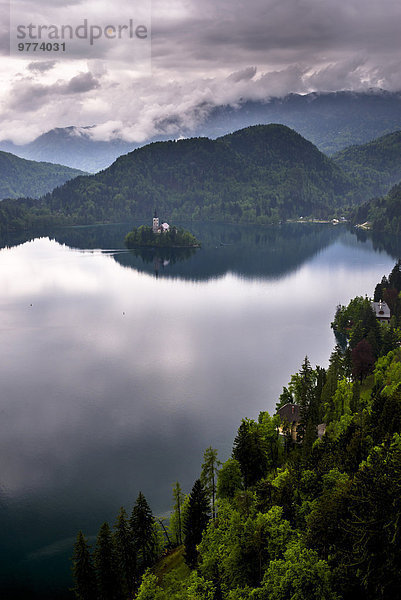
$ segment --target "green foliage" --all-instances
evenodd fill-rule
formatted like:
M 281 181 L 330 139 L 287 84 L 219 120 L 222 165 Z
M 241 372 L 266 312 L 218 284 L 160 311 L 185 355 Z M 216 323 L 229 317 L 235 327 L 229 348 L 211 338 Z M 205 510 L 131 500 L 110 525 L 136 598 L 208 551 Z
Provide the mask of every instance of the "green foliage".
M 157 577 L 148 570 L 144 574 L 137 595 L 135 596 L 135 600 L 167 600 L 166 595 L 162 589 L 158 584 Z
M 210 507 L 207 494 L 199 478 L 195 482 L 190 495 L 188 509 L 185 515 L 184 529 L 185 533 L 185 559 L 187 564 L 192 568 L 196 566 L 198 556 L 197 545 L 201 542 L 202 534 L 208 523 L 210 516 Z
M 327 218 L 346 203 L 360 199 L 360 191 L 354 183 L 334 162 L 294 131 L 282 125 L 271 125 L 250 127 L 215 140 L 199 138 L 153 143 L 119 158 L 108 168 L 95 175 L 80 177 L 57 188 L 43 199 L 41 209 L 75 224 L 99 222 L 117 222 L 147 218 L 156 197 L 159 210 L 169 219 L 255 223 L 265 224 L 310 215 L 319 218 Z
M 106 523 L 99 533 L 95 556 L 100 598 L 126 598 L 135 565 L 137 577 L 145 571 L 137 596 L 141 600 L 338 600 L 385 600 L 398 597 L 401 545 L 401 352 L 398 344 L 382 357 L 384 334 L 390 326 L 379 325 L 367 299 L 357 297 L 346 307 L 338 307 L 334 324 L 349 340 L 352 350 L 335 347 L 328 370 L 312 368 L 307 357 L 280 397 L 279 405 L 291 402 L 300 406 L 302 428 L 298 442 L 285 449 L 278 435 L 279 417 L 261 411 L 258 421 L 243 419 L 234 442 L 232 458 L 228 459 L 217 473 L 217 452 L 211 446 L 205 451 L 201 479 L 195 482 L 190 496 L 184 499 L 178 482 L 174 488 L 174 510 L 170 524 L 176 543 L 180 542 L 180 522 L 184 524 L 186 567 L 182 545 L 163 557 L 151 572 L 144 569 L 153 564 L 160 553 L 153 516 L 142 493 L 138 497 L 131 520 L 133 534 L 132 545 L 125 511 L 121 510 L 113 535 L 114 545 Z M 85 538 L 80 533 L 74 553 L 75 592 L 78 599 L 93 599 L 91 559 Z M 379 352 L 371 361 L 374 371 L 361 382 L 350 378 L 350 355 L 355 368 L 355 354 L 362 345 L 376 342 Z M 389 285 L 401 286 L 401 263 L 397 263 L 388 280 L 382 282 L 380 293 Z M 321 439 L 316 439 L 316 424 L 324 418 L 327 430 Z M 211 498 L 218 497 L 218 515 L 210 520 Z M 132 560 L 126 558 L 134 547 Z M 79 596 L 78 575 L 82 583 Z
M 98 534 L 94 554 L 94 561 L 98 585 L 99 600 L 120 600 L 121 596 L 120 582 L 116 556 L 111 531 L 108 524 L 104 523 L 101 527 Z
M 187 590 L 187 597 L 191 600 L 215 600 L 215 593 L 216 591 L 211 581 L 206 581 L 203 577 L 199 576 L 196 572 L 192 572 Z
M 349 532 L 349 544 L 352 549 L 352 560 L 358 567 L 359 578 L 369 599 L 385 599 L 398 595 L 399 581 L 399 571 L 401 564 L 401 498 L 399 493 L 401 484 L 401 436 L 395 433 L 392 440 L 374 448 L 366 461 L 362 463 L 351 488 L 349 515 L 344 529 Z
M 176 545 L 181 545 L 183 542 L 183 503 L 185 497 L 181 489 L 179 482 L 177 481 L 173 487 L 173 495 L 174 501 L 173 512 L 170 518 L 170 531 L 172 534 L 175 541 Z
M 158 554 L 158 539 L 156 533 L 154 518 L 151 510 L 144 495 L 140 491 L 134 506 L 130 520 L 134 543 L 134 548 L 136 556 L 136 572 L 140 575 L 149 567 L 153 564 Z
M 0 151 L 0 200 L 6 198 L 11 199 L 15 199 L 27 196 L 34 198 L 38 198 L 53 190 L 53 189 L 78 176 L 84 175 L 83 171 L 77 170 L 62 165 L 45 162 L 38 162 L 24 159 L 7 152 Z
M 264 439 L 263 438 L 261 429 L 255 421 L 248 419 L 243 419 L 234 442 L 232 454 L 233 458 L 238 461 L 243 479 L 245 488 L 253 485 L 267 473 L 267 464 Z
M 230 457 L 222 466 L 218 472 L 217 487 L 217 495 L 218 499 L 232 499 L 237 491 L 243 489 L 243 483 L 240 465 L 238 461 Z
M 275 560 L 271 562 L 264 577 L 262 588 L 253 592 L 250 597 L 254 600 L 336 600 L 338 597 L 333 590 L 332 574 L 327 562 L 319 558 L 316 552 L 302 546 L 301 542 L 293 542 L 285 553 L 283 559 Z
M 247 514 L 242 513 L 234 508 L 227 502 L 223 502 L 220 507 L 218 523 L 210 523 L 202 538 L 202 542 L 199 547 L 201 572 L 208 579 L 214 581 L 219 588 L 228 591 L 232 589 L 258 585 L 267 566 L 269 561 L 283 556 L 287 545 L 295 534 L 290 525 L 282 516 L 282 508 L 276 506 L 266 513 L 253 511 Z
M 401 167 L 399 159 L 401 148 L 401 131 L 396 131 L 362 145 L 352 146 L 337 153 L 332 157 L 335 163 L 356 182 L 365 198 L 371 198 L 385 193 L 395 184 L 401 180 Z
M 383 232 L 387 234 L 399 235 L 401 232 L 401 184 L 399 183 L 390 190 L 386 196 L 379 198 L 374 198 L 363 204 L 352 212 L 351 219 L 353 223 L 364 223 L 368 221 L 372 223 L 373 230 Z
M 168 231 L 159 233 L 154 233 L 152 227 L 143 225 L 133 229 L 125 238 L 125 245 L 129 248 L 152 247 L 161 248 L 198 247 L 200 244 L 198 240 L 189 232 L 183 229 L 172 226 Z
M 217 458 L 217 451 L 210 446 L 205 450 L 203 458 L 204 458 L 200 479 L 203 486 L 209 498 L 211 505 L 212 518 L 215 519 L 216 515 L 215 498 L 216 500 L 216 481 L 218 473 L 218 467 L 222 464 Z
M 122 507 L 117 517 L 113 534 L 113 538 L 115 550 L 115 557 L 119 575 L 120 584 L 125 597 L 132 595 L 135 585 L 136 563 L 136 554 L 134 544 L 133 534 L 131 528 L 125 509 Z
M 77 600 L 97 600 L 97 585 L 95 572 L 92 557 L 90 553 L 90 547 L 82 532 L 80 531 L 77 536 L 72 559 L 73 563 L 72 570 L 75 585 L 73 589 Z

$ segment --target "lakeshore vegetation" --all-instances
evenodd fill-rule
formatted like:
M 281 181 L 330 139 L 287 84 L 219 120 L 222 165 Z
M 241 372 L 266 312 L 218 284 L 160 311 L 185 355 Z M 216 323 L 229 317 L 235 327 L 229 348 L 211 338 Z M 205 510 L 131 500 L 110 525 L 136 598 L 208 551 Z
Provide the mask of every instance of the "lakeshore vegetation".
M 401 132 L 395 132 L 363 145 L 347 148 L 330 158 L 293 130 L 283 125 L 271 124 L 252 126 L 215 139 L 197 138 L 152 143 L 119 157 L 110 167 L 94 175 L 78 176 L 80 172 L 67 169 L 68 173 L 58 173 L 63 167 L 25 161 L 6 153 L 0 154 L 0 173 L 4 162 L 5 172 L 2 195 L 9 197 L 0 202 L 0 233 L 33 228 L 44 228 L 50 225 L 75 225 L 122 222 L 147 218 L 155 203 L 168 220 L 220 221 L 236 223 L 270 224 L 303 217 L 326 219 L 351 214 L 356 222 L 372 221 L 375 229 L 399 234 L 399 212 L 393 210 L 401 173 L 399 158 Z M 384 194 L 384 198 L 367 203 L 368 199 Z M 40 194 L 39 200 L 31 199 Z M 26 194 L 33 197 L 17 197 Z
M 130 249 L 151 247 L 160 248 L 195 248 L 200 246 L 200 243 L 190 232 L 172 225 L 167 231 L 155 233 L 151 227 L 143 225 L 128 233 L 125 238 L 125 246 Z
M 186 496 L 177 481 L 173 486 L 171 514 L 168 523 L 154 516 L 143 494 L 139 493 L 130 518 L 122 508 L 112 529 L 106 522 L 101 526 L 93 552 L 81 531 L 78 535 L 72 559 L 76 599 L 145 600 L 382 600 L 398 597 L 401 548 L 401 260 L 387 277 L 383 277 L 374 290 L 374 300 L 385 299 L 391 308 L 390 323 L 382 323 L 377 320 L 370 300 L 357 296 L 346 306 L 338 306 L 332 325 L 338 342 L 331 355 L 328 368 L 312 367 L 307 356 L 278 399 L 277 410 L 290 402 L 300 408 L 295 437 L 290 423 L 281 423 L 279 416 L 261 412 L 257 420 L 243 418 L 234 440 L 231 457 L 221 464 L 213 447 L 206 448 L 198 479 Z M 325 434 L 318 438 L 317 425 L 325 425 Z

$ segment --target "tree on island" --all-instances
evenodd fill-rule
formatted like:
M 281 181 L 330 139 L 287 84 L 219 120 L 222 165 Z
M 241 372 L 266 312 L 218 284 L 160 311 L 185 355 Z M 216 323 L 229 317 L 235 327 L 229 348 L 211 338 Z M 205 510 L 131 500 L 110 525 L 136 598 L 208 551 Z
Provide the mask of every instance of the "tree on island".
M 189 231 L 173 226 L 167 231 L 155 233 L 151 227 L 144 225 L 134 229 L 125 236 L 125 244 L 127 248 L 150 247 L 199 247 L 200 243 Z

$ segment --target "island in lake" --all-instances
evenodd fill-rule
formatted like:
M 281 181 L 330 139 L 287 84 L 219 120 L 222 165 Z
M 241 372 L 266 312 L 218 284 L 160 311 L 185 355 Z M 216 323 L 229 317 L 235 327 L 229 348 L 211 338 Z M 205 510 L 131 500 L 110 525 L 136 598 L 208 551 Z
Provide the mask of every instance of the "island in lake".
M 153 220 L 152 227 L 144 225 L 134 229 L 125 236 L 125 245 L 130 249 L 146 247 L 181 248 L 193 248 L 200 247 L 200 243 L 190 232 L 175 226 L 171 226 L 165 222 L 159 225 L 159 218 L 155 209 Z

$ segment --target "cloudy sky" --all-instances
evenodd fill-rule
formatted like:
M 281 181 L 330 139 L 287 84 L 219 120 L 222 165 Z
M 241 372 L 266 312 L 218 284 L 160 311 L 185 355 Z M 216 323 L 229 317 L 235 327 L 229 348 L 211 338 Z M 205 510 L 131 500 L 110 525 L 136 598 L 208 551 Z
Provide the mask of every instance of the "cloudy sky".
M 177 124 L 189 127 L 204 117 L 213 105 L 226 104 L 235 105 L 247 99 L 262 100 L 292 92 L 329 91 L 344 89 L 361 90 L 373 87 L 394 91 L 401 89 L 401 2 L 397 0 L 190 0 L 81 0 L 12 0 L 3 2 L 1 8 L 1 34 L 0 139 L 10 139 L 17 143 L 25 143 L 54 127 L 97 125 L 91 132 L 96 139 L 108 140 L 117 137 L 140 142 L 163 130 L 174 135 Z M 53 25 L 51 42 L 61 41 L 61 25 L 70 26 L 75 39 L 68 39 L 69 29 L 65 29 L 66 51 L 58 52 L 18 50 L 16 43 L 43 41 Z M 86 22 L 88 29 L 87 39 L 77 39 L 76 28 Z M 50 28 L 42 30 L 42 40 L 36 40 L 39 24 Z M 142 37 L 128 34 L 141 25 Z M 89 34 L 91 25 L 96 38 L 90 45 Z

